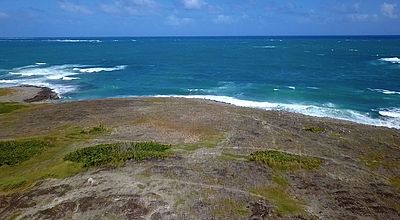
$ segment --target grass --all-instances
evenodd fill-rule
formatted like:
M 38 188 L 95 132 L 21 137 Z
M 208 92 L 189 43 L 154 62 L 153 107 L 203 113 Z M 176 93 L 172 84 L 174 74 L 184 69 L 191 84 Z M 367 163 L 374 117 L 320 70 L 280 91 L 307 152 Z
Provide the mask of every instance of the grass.
M 214 135 L 209 135 L 202 137 L 203 138 L 199 141 L 195 143 L 187 144 L 183 144 L 176 147 L 177 148 L 185 151 L 192 152 L 202 148 L 215 148 L 222 139 L 223 141 L 224 135 L 220 134 L 212 134 Z
M 12 112 L 19 109 L 25 108 L 28 106 L 14 103 L 0 103 L 0 114 L 3 114 Z
M 7 165 L 11 166 L 20 163 L 29 159 L 39 152 L 43 149 L 51 146 L 49 143 L 42 140 L 22 140 L 18 141 L 0 141 L 0 166 Z
M 15 92 L 15 90 L 10 88 L 0 88 L 0 96 L 4 96 L 9 95 Z
M 80 132 L 83 131 L 98 131 L 98 129 L 72 127 L 63 127 L 54 132 L 44 136 L 40 136 L 17 140 L 1 143 L 6 146 L 10 150 L 0 152 L 3 161 L 8 160 L 7 164 L 13 164 L 0 166 L 0 194 L 7 194 L 22 191 L 31 187 L 37 181 L 46 178 L 63 178 L 74 175 L 86 169 L 82 164 L 64 160 L 64 157 L 75 149 L 78 144 L 83 143 L 97 136 L 102 132 Z M 9 146 L 17 146 L 14 150 Z M 100 126 L 106 130 L 105 126 Z M 10 160 L 9 157 L 14 159 Z
M 251 214 L 250 210 L 246 207 L 246 203 L 237 201 L 233 199 L 229 198 L 219 200 L 214 206 L 212 211 L 213 215 L 219 219 L 227 219 L 225 218 L 234 219 L 241 219 L 245 217 L 247 217 Z
M 248 157 L 243 155 L 239 155 L 230 153 L 223 153 L 218 157 L 222 160 L 227 161 L 247 161 L 248 159 Z
M 400 176 L 396 177 L 394 177 L 390 179 L 390 182 L 393 187 L 399 192 L 400 192 Z
M 311 126 L 307 127 L 304 127 L 303 130 L 308 131 L 314 133 L 320 133 L 325 132 L 326 129 L 321 127 Z
M 272 186 L 268 186 L 266 187 L 260 187 L 252 189 L 251 192 L 253 193 L 264 197 L 271 201 L 275 206 L 277 211 L 280 215 L 288 215 L 303 214 L 304 212 L 304 208 L 301 202 L 291 197 L 288 192 L 284 187 L 278 186 L 276 187 Z
M 126 160 L 143 160 L 155 158 L 164 158 L 170 155 L 167 150 L 171 147 L 161 144 L 154 142 L 141 142 L 139 143 L 128 143 L 106 144 L 98 145 L 81 149 L 80 149 L 65 156 L 64 160 L 83 164 L 84 167 L 99 166 L 110 164 L 113 165 L 123 164 Z
M 319 168 L 322 163 L 320 159 L 312 157 L 296 155 L 278 151 L 271 150 L 267 151 L 257 151 L 250 154 L 249 159 L 252 161 L 258 162 L 266 165 L 274 169 L 281 170 L 298 170 L 300 169 L 311 170 Z
M 366 154 L 362 156 L 361 156 L 360 160 L 368 167 L 372 169 L 375 169 L 380 167 L 383 165 L 384 161 L 385 158 L 383 154 L 378 152 L 374 152 Z

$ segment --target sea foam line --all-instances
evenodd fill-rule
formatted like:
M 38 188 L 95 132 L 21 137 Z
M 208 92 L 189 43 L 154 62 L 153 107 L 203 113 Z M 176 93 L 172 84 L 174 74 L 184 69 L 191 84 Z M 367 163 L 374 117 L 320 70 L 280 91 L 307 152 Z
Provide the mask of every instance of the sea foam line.
M 310 105 L 302 104 L 294 104 L 278 103 L 243 100 L 227 96 L 203 95 L 157 95 L 153 97 L 167 97 L 186 98 L 201 99 L 215 101 L 229 104 L 241 107 L 246 107 L 262 109 L 267 110 L 271 110 L 284 111 L 296 113 L 317 117 L 324 117 L 350 121 L 362 124 L 393 128 L 400 129 L 400 122 L 399 118 L 395 117 L 382 118 L 372 118 L 369 116 L 353 110 L 347 109 L 339 109 L 334 105 L 330 103 L 323 106 Z M 388 116 L 388 113 L 385 114 Z
M 391 57 L 393 58 L 381 58 L 378 60 L 388 62 L 395 64 L 400 64 L 400 58 L 396 57 Z

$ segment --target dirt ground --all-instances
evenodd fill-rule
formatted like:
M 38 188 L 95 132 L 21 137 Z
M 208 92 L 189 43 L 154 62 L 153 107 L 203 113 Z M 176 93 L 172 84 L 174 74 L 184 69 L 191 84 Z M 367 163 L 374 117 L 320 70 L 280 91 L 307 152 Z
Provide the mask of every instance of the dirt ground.
M 43 179 L 29 190 L 0 195 L 0 219 L 400 219 L 400 196 L 398 179 L 400 175 L 400 130 L 362 125 L 343 121 L 311 117 L 291 113 L 242 108 L 210 101 L 174 98 L 140 98 L 134 99 L 115 99 L 42 104 L 8 114 L 0 115 L 0 140 L 45 135 L 68 126 L 90 127 L 102 122 L 111 132 L 97 136 L 84 144 L 74 147 L 79 148 L 101 143 L 153 141 L 169 144 L 174 148 L 174 155 L 164 160 L 130 161 L 123 166 L 91 168 L 86 171 L 64 179 Z M 272 149 L 299 155 L 313 156 L 321 159 L 322 164 L 320 168 L 308 171 L 303 170 L 277 171 L 270 167 L 247 160 L 247 156 L 252 152 Z M 276 207 L 285 203 L 256 189 L 276 187 L 278 174 L 288 182 L 284 191 L 287 196 L 301 204 L 302 212 L 283 213 Z M 321 128 L 317 132 L 306 128 Z

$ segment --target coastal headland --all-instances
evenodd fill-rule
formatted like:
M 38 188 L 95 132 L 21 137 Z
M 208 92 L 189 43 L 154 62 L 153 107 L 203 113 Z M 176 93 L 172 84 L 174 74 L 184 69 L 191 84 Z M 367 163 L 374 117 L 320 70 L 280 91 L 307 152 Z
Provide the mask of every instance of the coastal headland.
M 31 87 L 0 88 L 0 219 L 400 219 L 400 130 L 359 124 L 333 119 L 312 117 L 293 113 L 245 108 L 207 100 L 179 98 L 143 98 L 107 99 L 65 102 L 57 100 L 58 96 L 48 88 Z

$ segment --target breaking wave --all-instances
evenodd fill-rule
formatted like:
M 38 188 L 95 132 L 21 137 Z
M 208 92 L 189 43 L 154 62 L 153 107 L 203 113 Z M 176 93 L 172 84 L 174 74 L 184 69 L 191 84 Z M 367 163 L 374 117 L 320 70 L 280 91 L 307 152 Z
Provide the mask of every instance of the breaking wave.
M 284 111 L 303 114 L 306 115 L 318 117 L 324 117 L 345 120 L 363 124 L 393 128 L 400 129 L 400 121 L 399 116 L 400 112 L 388 111 L 384 111 L 380 112 L 382 116 L 386 116 L 386 117 L 373 118 L 367 114 L 364 114 L 360 112 L 348 109 L 340 109 L 332 103 L 328 103 L 324 105 L 320 106 L 304 104 L 290 104 L 282 103 L 264 102 L 244 100 L 226 96 L 202 95 L 158 95 L 155 97 L 168 97 L 189 98 L 202 99 L 216 101 L 234 105 L 236 106 L 245 107 L 255 108 L 267 110 L 271 110 Z M 391 115 L 389 118 L 387 116 Z

